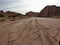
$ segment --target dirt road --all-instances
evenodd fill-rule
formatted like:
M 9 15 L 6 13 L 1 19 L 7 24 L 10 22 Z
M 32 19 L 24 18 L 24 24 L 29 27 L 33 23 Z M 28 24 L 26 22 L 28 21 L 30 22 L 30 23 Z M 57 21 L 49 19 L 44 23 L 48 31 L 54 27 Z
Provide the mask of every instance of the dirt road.
M 30 19 L 19 20 L 11 22 L 0 23 L 0 45 L 59 45 L 60 35 L 60 19 L 46 18 L 28 18 Z

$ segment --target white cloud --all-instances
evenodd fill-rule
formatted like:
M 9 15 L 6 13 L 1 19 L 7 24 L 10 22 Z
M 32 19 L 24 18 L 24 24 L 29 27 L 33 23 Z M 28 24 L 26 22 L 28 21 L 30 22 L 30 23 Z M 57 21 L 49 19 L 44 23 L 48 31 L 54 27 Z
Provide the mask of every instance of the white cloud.
M 0 5 L 1 7 L 0 8 L 3 9 L 15 11 L 23 13 L 25 13 L 29 11 L 35 11 L 40 12 L 41 8 L 42 9 L 47 5 L 55 5 L 60 6 L 60 0 L 2 0 L 1 2 L 0 0 Z M 3 5 L 3 3 L 4 3 L 4 4 Z

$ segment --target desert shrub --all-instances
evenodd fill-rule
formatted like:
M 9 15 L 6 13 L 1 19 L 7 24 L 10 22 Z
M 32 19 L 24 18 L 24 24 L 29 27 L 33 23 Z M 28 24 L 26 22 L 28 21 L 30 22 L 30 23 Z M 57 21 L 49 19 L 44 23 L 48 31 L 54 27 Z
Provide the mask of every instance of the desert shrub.
M 60 18 L 60 16 L 54 16 L 54 18 Z
M 4 22 L 6 20 L 4 19 L 0 19 L 0 22 Z
M 9 18 L 12 16 L 7 16 Z
M 10 21 L 15 21 L 15 19 L 11 19 Z
M 0 17 L 4 17 L 4 15 L 0 13 Z
M 16 17 L 16 15 L 11 16 L 14 17 Z

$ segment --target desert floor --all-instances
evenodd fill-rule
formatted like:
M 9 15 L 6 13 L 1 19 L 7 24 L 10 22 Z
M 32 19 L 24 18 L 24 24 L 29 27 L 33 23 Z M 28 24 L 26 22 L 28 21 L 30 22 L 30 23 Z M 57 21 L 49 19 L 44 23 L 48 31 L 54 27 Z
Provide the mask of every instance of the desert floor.
M 48 18 L 30 18 L 28 19 L 18 20 L 14 21 L 4 22 L 0 22 L 0 45 L 58 45 L 59 44 L 60 36 L 60 19 Z

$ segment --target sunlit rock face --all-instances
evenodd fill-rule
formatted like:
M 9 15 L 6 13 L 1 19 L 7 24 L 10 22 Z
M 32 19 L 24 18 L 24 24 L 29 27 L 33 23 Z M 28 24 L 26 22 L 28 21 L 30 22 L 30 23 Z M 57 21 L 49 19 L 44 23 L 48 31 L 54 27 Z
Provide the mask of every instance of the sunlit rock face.
M 51 17 L 56 16 L 60 16 L 60 7 L 54 5 L 50 6 L 49 5 L 47 6 L 40 12 L 40 16 L 43 17 Z

